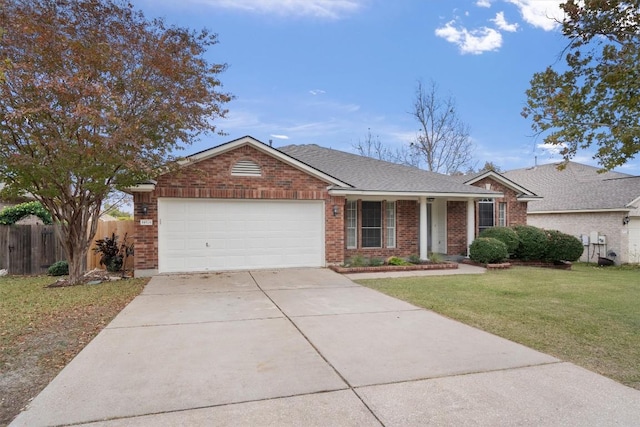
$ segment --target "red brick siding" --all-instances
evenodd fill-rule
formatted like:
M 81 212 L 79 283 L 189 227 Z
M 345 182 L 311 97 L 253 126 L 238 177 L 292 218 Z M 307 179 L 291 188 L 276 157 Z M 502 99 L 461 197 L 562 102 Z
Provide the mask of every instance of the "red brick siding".
M 467 249 L 467 201 L 447 201 L 447 255 L 466 255 Z
M 344 257 L 343 215 L 344 209 L 344 197 L 330 197 L 327 190 L 328 183 L 314 177 L 252 147 L 247 145 L 185 167 L 178 171 L 159 176 L 155 191 L 148 193 L 135 193 L 134 198 L 134 207 L 136 226 L 135 255 L 135 269 L 158 269 L 158 254 L 157 201 L 159 197 L 194 198 L 238 199 L 325 200 L 325 228 L 326 238 L 325 257 L 327 263 L 340 263 Z M 261 166 L 262 177 L 245 177 L 231 176 L 231 168 L 240 160 L 251 160 Z M 139 219 L 153 219 L 153 226 L 141 226 Z M 341 214 L 334 218 L 332 210 L 334 204 L 339 205 Z M 148 205 L 148 213 L 143 217 L 141 213 L 142 202 Z
M 355 255 L 360 255 L 366 258 L 379 258 L 383 259 L 393 256 L 406 257 L 419 254 L 419 206 L 418 202 L 410 200 L 402 200 L 396 201 L 396 248 L 362 248 L 361 243 L 361 200 L 358 200 L 358 249 L 345 249 L 345 260 Z M 385 212 L 384 203 L 382 209 L 382 239 L 383 247 L 386 241 Z M 346 236 L 346 227 L 343 232 Z
M 518 192 L 490 178 L 485 178 L 472 185 L 486 189 L 485 184 L 490 184 L 490 189 L 504 194 L 504 197 L 495 199 L 495 214 L 494 223 L 498 226 L 499 214 L 498 203 L 507 203 L 506 213 L 507 211 L 506 225 L 509 226 L 526 224 L 527 220 L 527 202 L 521 202 L 517 200 Z M 475 235 L 478 236 L 478 216 L 477 201 L 476 203 L 476 222 L 475 220 L 476 226 Z

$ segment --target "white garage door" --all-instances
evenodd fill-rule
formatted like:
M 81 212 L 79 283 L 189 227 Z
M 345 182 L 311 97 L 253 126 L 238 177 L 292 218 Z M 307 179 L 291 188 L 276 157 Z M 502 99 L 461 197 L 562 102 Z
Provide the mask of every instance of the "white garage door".
M 629 263 L 640 263 L 640 218 L 635 217 L 631 219 L 628 225 L 629 237 Z
M 324 203 L 320 201 L 265 201 L 178 199 L 160 198 L 158 202 L 159 254 L 159 272 L 186 272 L 259 268 L 302 267 L 318 267 L 324 265 Z

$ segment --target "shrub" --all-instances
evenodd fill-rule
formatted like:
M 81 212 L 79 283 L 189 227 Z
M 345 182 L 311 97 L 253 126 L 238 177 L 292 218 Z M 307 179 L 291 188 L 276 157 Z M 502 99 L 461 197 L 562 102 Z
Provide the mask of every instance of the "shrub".
M 50 213 L 42 206 L 40 202 L 34 201 L 23 203 L 13 206 L 6 207 L 0 211 L 0 225 L 12 225 L 29 215 L 33 215 L 37 216 L 42 220 L 44 224 L 52 224 L 52 218 Z
M 508 254 L 511 256 L 515 253 L 518 248 L 520 242 L 517 233 L 513 229 L 506 227 L 491 227 L 483 230 L 479 235 L 479 237 L 495 238 L 503 242 L 507 247 Z
M 122 243 L 118 243 L 118 237 L 113 232 L 111 237 L 107 237 L 95 241 L 96 245 L 94 252 L 102 254 L 100 261 L 100 264 L 105 266 L 108 272 L 116 272 L 121 271 L 124 264 L 125 259 L 129 256 L 133 255 L 133 244 L 127 244 L 127 235 L 125 234 Z
M 378 258 L 371 258 L 369 261 L 369 266 L 375 267 L 384 265 L 384 261 L 382 259 Z
M 442 255 L 438 253 L 433 252 L 428 255 L 429 260 L 433 263 L 439 263 L 443 262 L 443 257 Z
M 556 230 L 547 230 L 547 249 L 545 255 L 544 260 L 553 262 L 560 261 L 568 261 L 572 262 L 578 260 L 582 254 L 584 250 L 581 240 L 575 237 Z
M 519 239 L 519 245 L 514 254 L 515 258 L 526 261 L 529 260 L 543 260 L 545 255 L 547 242 L 547 235 L 544 230 L 533 226 L 523 225 L 513 226 L 513 228 Z
M 484 264 L 501 262 L 507 258 L 508 254 L 506 243 L 494 238 L 480 237 L 475 239 L 470 246 L 470 260 Z
M 353 267 L 362 267 L 366 265 L 365 260 L 363 256 L 359 254 L 357 254 L 353 256 L 348 260 L 348 265 L 352 266 Z
M 391 256 L 393 257 L 389 257 L 386 261 L 388 265 L 392 265 L 399 266 L 409 265 L 410 263 L 405 260 L 401 258 L 396 256 Z
M 414 264 L 420 264 L 421 261 L 419 256 L 415 254 L 413 254 L 408 257 L 408 262 Z
M 58 261 L 51 265 L 48 269 L 48 275 L 55 276 L 59 276 L 68 275 L 69 273 L 68 262 L 63 260 L 64 261 Z

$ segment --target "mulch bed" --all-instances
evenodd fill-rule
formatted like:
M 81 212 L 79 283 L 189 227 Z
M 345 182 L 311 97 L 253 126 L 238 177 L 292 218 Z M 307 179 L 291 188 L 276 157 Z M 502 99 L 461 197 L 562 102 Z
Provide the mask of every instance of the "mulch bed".
M 123 275 L 120 273 L 111 273 L 104 270 L 95 269 L 88 272 L 84 275 L 79 283 L 70 283 L 67 278 L 59 279 L 50 285 L 46 286 L 50 288 L 72 286 L 89 284 L 94 285 L 111 281 L 119 280 L 124 279 L 132 277 L 127 275 Z

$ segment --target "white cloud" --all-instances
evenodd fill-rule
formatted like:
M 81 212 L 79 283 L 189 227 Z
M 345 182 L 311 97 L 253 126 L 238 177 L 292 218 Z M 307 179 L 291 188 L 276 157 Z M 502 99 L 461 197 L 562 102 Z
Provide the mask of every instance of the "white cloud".
M 476 6 L 480 7 L 489 8 L 491 7 L 491 1 L 489 0 L 479 0 L 476 2 Z
M 540 28 L 546 31 L 550 31 L 556 29 L 560 24 L 564 17 L 564 13 L 559 6 L 566 0 L 506 0 L 510 3 L 514 4 L 519 9 L 523 19 L 528 23 L 535 27 Z
M 554 145 L 554 144 L 543 143 L 541 144 L 537 144 L 537 148 L 542 151 L 543 154 L 546 154 L 550 156 L 556 156 L 560 155 L 561 150 L 562 150 L 567 146 L 563 144 Z
M 241 10 L 256 13 L 301 16 L 312 16 L 317 18 L 334 19 L 340 18 L 348 14 L 356 12 L 363 7 L 365 0 L 196 0 L 202 3 L 217 7 Z
M 271 134 L 270 136 L 273 138 L 277 139 L 288 140 L 290 136 L 278 134 Z
M 316 95 L 324 94 L 327 92 L 325 91 L 320 89 L 316 89 L 314 90 L 310 90 L 309 92 L 310 94 L 315 96 Z
M 474 30 L 469 30 L 463 27 L 455 27 L 455 21 L 450 21 L 442 27 L 435 30 L 436 36 L 443 38 L 449 42 L 457 45 L 463 54 L 480 54 L 487 51 L 494 51 L 501 47 L 502 43 L 502 36 L 500 32 L 494 29 L 486 27 L 482 27 Z
M 495 23 L 498 28 L 498 29 L 509 32 L 513 32 L 517 31 L 518 27 L 518 24 L 516 23 L 511 24 L 507 22 L 504 16 L 504 11 L 503 13 L 502 11 L 497 13 L 495 18 L 491 20 L 491 21 Z

